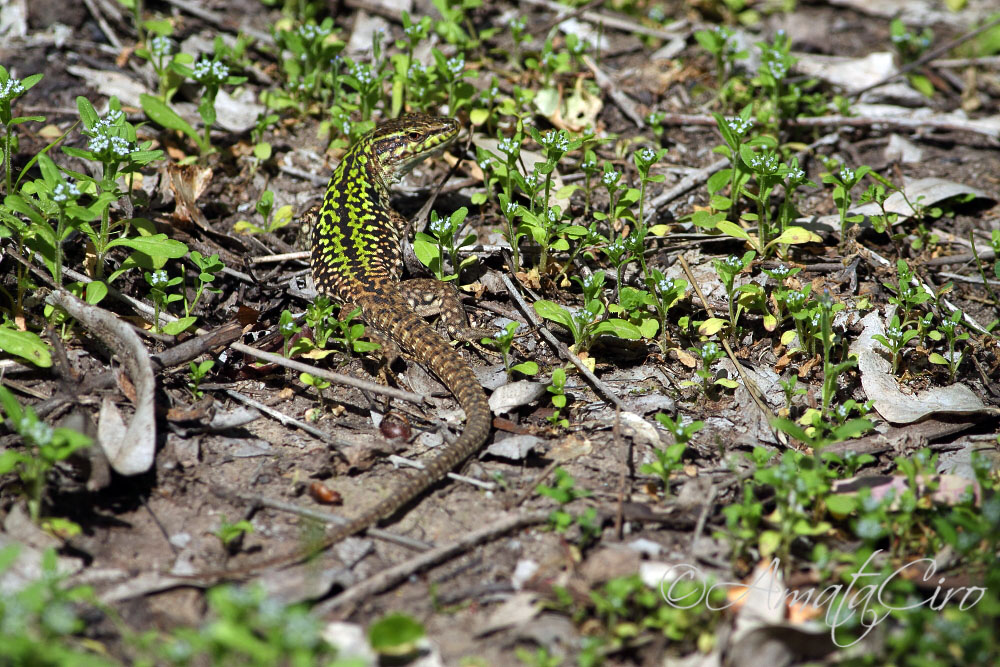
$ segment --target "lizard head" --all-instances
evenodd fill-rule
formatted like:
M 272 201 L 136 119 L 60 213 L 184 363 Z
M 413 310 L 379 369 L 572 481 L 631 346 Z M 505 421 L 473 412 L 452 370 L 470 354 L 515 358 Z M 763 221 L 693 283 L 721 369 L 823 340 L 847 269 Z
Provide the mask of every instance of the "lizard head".
M 458 121 L 449 117 L 412 114 L 380 123 L 371 133 L 370 140 L 372 147 L 382 171 L 382 178 L 389 184 L 397 182 L 419 162 L 441 151 L 453 141 L 459 132 Z

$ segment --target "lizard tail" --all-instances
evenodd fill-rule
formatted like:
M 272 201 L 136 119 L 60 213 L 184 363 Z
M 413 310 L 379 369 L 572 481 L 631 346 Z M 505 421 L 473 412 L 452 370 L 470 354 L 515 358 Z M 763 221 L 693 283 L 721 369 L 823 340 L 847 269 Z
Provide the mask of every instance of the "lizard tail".
M 410 309 L 402 295 L 395 291 L 370 293 L 362 298 L 355 298 L 355 304 L 361 307 L 365 321 L 376 330 L 388 335 L 406 352 L 414 357 L 438 377 L 454 396 L 466 414 L 465 428 L 455 442 L 440 446 L 440 452 L 424 462 L 424 469 L 410 473 L 389 495 L 348 523 L 337 528 L 331 538 L 337 540 L 360 531 L 378 521 L 389 517 L 478 451 L 489 435 L 491 424 L 491 413 L 487 399 L 477 378 L 468 365 L 442 336 Z

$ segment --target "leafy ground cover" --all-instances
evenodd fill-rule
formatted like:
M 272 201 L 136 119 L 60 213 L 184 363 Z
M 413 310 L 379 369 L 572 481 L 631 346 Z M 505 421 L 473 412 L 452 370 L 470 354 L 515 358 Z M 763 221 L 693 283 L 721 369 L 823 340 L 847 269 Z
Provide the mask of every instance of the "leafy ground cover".
M 0 16 L 0 315 L 0 658 L 10 664 L 466 664 L 470 665 L 787 664 L 908 665 L 993 664 L 1000 655 L 995 629 L 1000 609 L 1000 455 L 1000 215 L 999 19 L 985 2 L 915 3 L 901 14 L 881 3 L 599 2 L 569 4 L 434 0 L 429 3 L 95 1 L 86 3 L 8 2 Z M 415 228 L 404 253 L 408 275 L 454 282 L 475 322 L 496 334 L 462 350 L 491 396 L 495 427 L 484 453 L 374 534 L 349 539 L 307 562 L 225 585 L 198 573 L 235 569 L 308 547 L 334 514 L 352 515 L 392 490 L 402 467 L 453 436 L 463 417 L 444 387 L 407 359 L 387 367 L 358 317 L 312 291 L 308 278 L 308 211 L 321 200 L 328 174 L 346 148 L 382 120 L 413 111 L 459 117 L 465 132 L 445 156 L 417 167 L 392 199 Z

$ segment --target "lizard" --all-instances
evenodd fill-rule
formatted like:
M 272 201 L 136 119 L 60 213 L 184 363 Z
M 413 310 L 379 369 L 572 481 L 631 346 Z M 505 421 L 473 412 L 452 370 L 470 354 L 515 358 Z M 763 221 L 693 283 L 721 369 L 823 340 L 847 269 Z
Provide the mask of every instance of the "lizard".
M 409 223 L 389 205 L 390 190 L 415 164 L 444 150 L 458 135 L 459 123 L 453 118 L 414 114 L 382 122 L 350 147 L 331 177 L 312 230 L 311 269 L 316 290 L 339 301 L 349 311 L 360 306 L 362 317 L 379 339 L 393 344 L 433 372 L 455 397 L 467 416 L 461 435 L 426 462 L 422 470 L 412 471 L 378 503 L 336 528 L 312 547 L 236 569 L 182 577 L 196 579 L 238 578 L 265 569 L 300 562 L 390 516 L 441 479 L 480 448 L 490 433 L 491 414 L 485 393 L 468 363 L 424 319 L 435 302 L 444 301 L 443 316 L 451 313 L 450 331 L 454 331 L 455 309 L 465 319 L 453 287 L 433 280 L 400 281 L 403 260 L 399 242 Z M 442 289 L 429 288 L 431 282 Z

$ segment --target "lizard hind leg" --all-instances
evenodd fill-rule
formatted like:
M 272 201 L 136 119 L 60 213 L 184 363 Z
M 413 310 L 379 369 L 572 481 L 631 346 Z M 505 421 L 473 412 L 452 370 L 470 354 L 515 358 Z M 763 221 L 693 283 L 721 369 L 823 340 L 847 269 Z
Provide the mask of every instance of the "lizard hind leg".
M 457 290 L 451 283 L 430 279 L 410 279 L 399 283 L 398 288 L 412 310 L 421 317 L 439 316 L 447 328 L 449 335 L 452 339 L 478 343 L 482 338 L 493 336 L 493 331 L 470 326 Z

